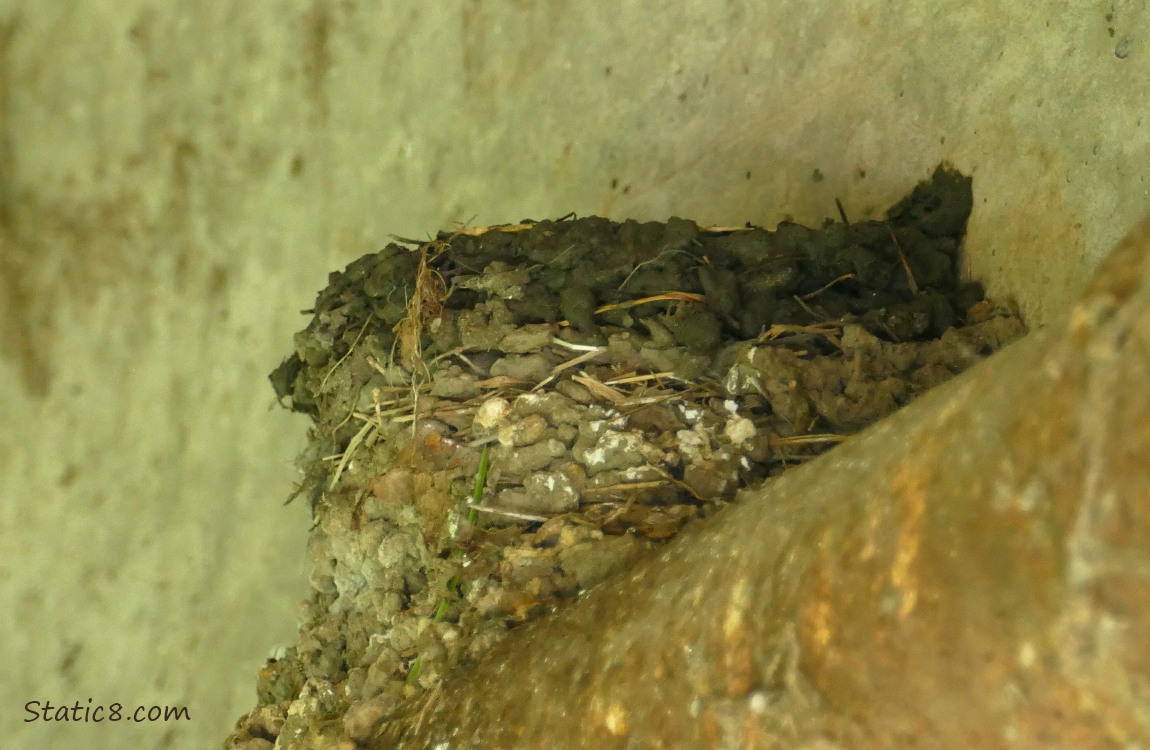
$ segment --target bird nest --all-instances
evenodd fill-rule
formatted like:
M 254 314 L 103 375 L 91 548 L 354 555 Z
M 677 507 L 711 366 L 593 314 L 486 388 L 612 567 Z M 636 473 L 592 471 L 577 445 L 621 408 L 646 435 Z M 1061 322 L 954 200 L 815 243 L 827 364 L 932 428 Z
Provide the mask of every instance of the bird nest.
M 289 357 L 270 377 L 279 398 L 314 421 L 298 493 L 309 500 L 315 520 L 309 544 L 312 588 L 297 644 L 266 665 L 258 679 L 259 706 L 238 725 L 230 745 L 279 739 L 283 747 L 323 746 L 320 737 L 362 739 L 403 701 L 437 686 L 450 669 L 465 668 L 518 624 L 546 614 L 733 501 L 740 491 L 814 457 L 1021 335 L 1025 328 L 1011 308 L 985 301 L 980 285 L 959 280 L 959 245 L 971 205 L 970 180 L 942 167 L 879 221 L 830 223 L 817 230 L 785 222 L 772 231 L 756 227 L 701 227 L 687 220 L 643 223 L 572 217 L 441 233 L 428 243 L 401 239 L 331 275 Z

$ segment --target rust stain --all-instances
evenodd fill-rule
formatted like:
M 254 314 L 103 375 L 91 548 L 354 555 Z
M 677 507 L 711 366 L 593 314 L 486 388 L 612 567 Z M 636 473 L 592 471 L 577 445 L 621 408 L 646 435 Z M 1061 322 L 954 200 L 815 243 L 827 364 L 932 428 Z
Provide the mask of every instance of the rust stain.
M 753 639 L 747 627 L 748 611 L 752 603 L 754 594 L 750 581 L 745 578 L 740 578 L 735 583 L 727 607 L 722 628 L 725 644 L 723 654 L 725 685 L 726 692 L 729 697 L 740 697 L 750 692 L 754 686 Z
M 308 97 L 320 122 L 326 121 L 329 114 L 329 104 L 326 92 L 326 83 L 333 64 L 333 57 L 331 49 L 332 23 L 331 13 L 325 0 L 314 0 L 311 8 L 304 16 L 303 66 Z
M 460 12 L 460 41 L 463 89 L 467 93 L 481 99 L 496 98 L 503 93 L 526 90 L 553 58 L 551 46 L 536 44 L 534 40 L 555 38 L 563 33 L 566 7 L 564 3 L 541 3 L 534 0 L 511 0 L 517 8 L 512 12 L 474 0 L 463 6 Z
M 822 553 L 812 565 L 812 583 L 808 594 L 802 598 L 799 615 L 801 625 L 799 634 L 802 647 L 803 662 L 821 663 L 825 666 L 834 661 L 832 642 L 834 635 L 833 621 L 834 613 L 830 602 L 832 576 L 826 555 Z
M 140 294 L 139 287 L 147 287 L 154 269 L 134 235 L 145 225 L 139 188 L 129 187 L 110 198 L 95 200 L 82 196 L 56 201 L 42 199 L 33 191 L 18 192 L 10 181 L 14 168 L 14 157 L 7 112 L 10 89 L 8 52 L 19 25 L 14 20 L 0 25 L 0 166 L 0 279 L 0 355 L 13 363 L 26 394 L 39 399 L 50 394 L 54 377 L 53 365 L 57 334 L 71 320 L 92 322 L 88 311 L 110 286 L 138 289 L 121 300 L 128 306 L 147 304 L 147 293 Z M 176 143 L 171 164 L 173 173 L 172 210 L 187 212 L 187 162 L 195 151 Z M 148 41 L 150 24 L 140 21 L 129 33 L 138 44 Z
M 831 616 L 831 608 L 829 602 L 825 600 L 817 600 L 813 602 L 809 612 L 810 632 L 812 636 L 813 644 L 825 651 L 831 641 L 832 631 L 830 624 Z
M 85 308 L 93 305 L 103 290 L 115 283 L 147 272 L 147 268 L 126 263 L 126 251 L 131 247 L 129 227 L 138 213 L 138 202 L 130 197 L 103 203 L 43 205 L 25 197 L 12 205 L 8 221 L 0 221 L 0 354 L 14 363 L 26 393 L 42 399 L 50 392 L 53 379 L 53 351 L 61 315 L 65 313 L 82 320 Z
M 736 582 L 732 591 L 726 617 L 723 626 L 723 632 L 728 642 L 736 641 L 745 634 L 745 620 L 746 610 L 750 602 L 750 596 L 751 592 L 749 583 L 745 578 L 741 578 Z
M 11 204 L 15 201 L 12 194 L 14 189 L 8 180 L 8 176 L 15 167 L 16 154 L 9 122 L 9 113 L 11 106 L 12 81 L 10 72 L 13 67 L 9 58 L 13 40 L 19 27 L 19 16 L 14 14 L 12 18 L 0 25 L 0 168 L 0 221 L 0 225 L 11 223 Z
M 925 471 L 903 465 L 892 481 L 892 488 L 897 499 L 901 500 L 906 512 L 900 522 L 890 577 L 892 587 L 902 595 L 897 614 L 899 620 L 905 619 L 915 609 L 919 593 L 919 580 L 915 569 L 922 542 L 924 516 L 926 504 L 926 488 L 930 483 Z
M 38 314 L 36 302 L 35 253 L 16 238 L 16 204 L 15 189 L 9 177 L 15 168 L 15 153 L 9 120 L 11 88 L 9 53 L 20 22 L 16 17 L 0 25 L 0 163 L 3 167 L 0 171 L 0 354 L 14 363 L 25 392 L 40 398 L 48 393 L 51 373 L 46 352 L 54 330 L 52 317 Z
M 619 737 L 625 737 L 629 732 L 629 727 L 627 713 L 625 709 L 620 703 L 614 702 L 607 707 L 604 717 L 604 724 L 607 730 L 612 736 Z
M 48 354 L 50 350 L 55 328 L 54 315 L 38 315 L 33 278 L 33 254 L 11 238 L 7 227 L 0 226 L 0 318 L 0 355 L 13 363 L 25 392 L 40 399 L 48 394 L 52 377 Z

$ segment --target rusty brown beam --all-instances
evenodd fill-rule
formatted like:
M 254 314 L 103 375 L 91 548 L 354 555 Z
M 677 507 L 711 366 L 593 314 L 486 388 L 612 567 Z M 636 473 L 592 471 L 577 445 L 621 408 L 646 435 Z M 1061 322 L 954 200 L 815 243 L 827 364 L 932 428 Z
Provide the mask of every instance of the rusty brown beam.
M 516 631 L 469 673 L 456 676 L 377 730 L 373 747 L 595 748 L 794 747 L 1114 748 L 1150 746 L 1150 282 L 1150 225 L 1147 221 L 1113 253 L 1063 323 L 1033 334 L 822 457 L 773 480 L 637 569 L 591 592 L 558 616 Z

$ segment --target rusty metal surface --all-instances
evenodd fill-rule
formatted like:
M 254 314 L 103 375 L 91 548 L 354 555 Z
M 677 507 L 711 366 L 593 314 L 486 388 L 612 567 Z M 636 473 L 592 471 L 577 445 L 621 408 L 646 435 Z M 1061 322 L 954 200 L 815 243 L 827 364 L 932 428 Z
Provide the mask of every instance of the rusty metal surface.
M 822 457 L 744 495 L 740 504 L 668 546 L 657 559 L 586 595 L 558 617 L 526 626 L 502 643 L 469 674 L 456 677 L 378 731 L 375 747 L 676 748 L 868 747 L 1097 748 L 1150 746 L 1150 406 L 1144 394 L 1150 375 L 1150 228 L 1148 221 L 1121 244 L 1063 322 L 1033 334 Z

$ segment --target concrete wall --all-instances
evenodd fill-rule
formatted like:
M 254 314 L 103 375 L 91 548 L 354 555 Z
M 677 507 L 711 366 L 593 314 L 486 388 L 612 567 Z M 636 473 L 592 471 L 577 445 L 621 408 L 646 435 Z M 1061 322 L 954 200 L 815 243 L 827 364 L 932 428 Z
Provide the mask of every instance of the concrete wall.
M 328 271 L 382 245 L 390 233 L 420 237 L 458 221 L 481 224 L 576 212 L 651 219 L 676 214 L 715 224 L 823 219 L 839 197 L 853 218 L 876 214 L 944 159 L 974 174 L 976 202 L 967 245 L 968 268 L 998 295 L 1014 295 L 1033 325 L 1057 315 L 1112 244 L 1150 208 L 1150 113 L 1145 98 L 1150 74 L 1150 13 L 1142 2 L 924 3 L 688 2 L 535 0 L 417 2 L 320 0 L 268 3 L 0 0 L 0 736 L 4 747 L 211 747 L 254 700 L 254 674 L 272 646 L 293 639 L 296 601 L 304 595 L 303 544 L 309 518 L 302 504 L 284 507 L 307 422 L 276 409 L 265 376 L 280 360 Z M 88 704 L 188 706 L 191 722 L 25 724 L 27 700 Z

